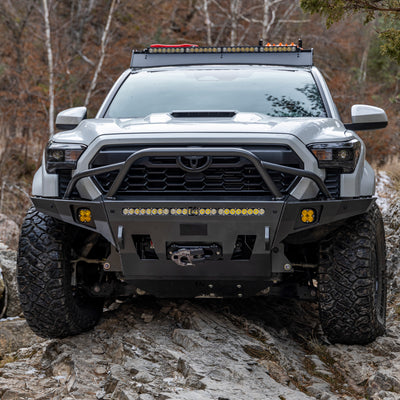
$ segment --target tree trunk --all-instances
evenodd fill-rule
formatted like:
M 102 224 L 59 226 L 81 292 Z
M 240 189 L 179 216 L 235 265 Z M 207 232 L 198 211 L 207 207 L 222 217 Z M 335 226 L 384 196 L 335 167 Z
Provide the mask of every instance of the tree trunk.
M 53 55 L 51 41 L 51 33 L 49 13 L 48 4 L 47 0 L 42 0 L 43 8 L 43 14 L 45 26 L 45 44 L 47 52 L 48 65 L 49 77 L 49 131 L 50 135 L 54 135 L 54 97 L 55 99 L 54 90 L 54 72 Z
M 238 26 L 239 12 L 241 4 L 241 0 L 230 0 L 230 6 L 231 24 L 230 45 L 233 46 L 237 45 L 237 32 Z
M 264 42 L 272 40 L 270 37 L 270 33 L 273 25 L 276 19 L 276 15 L 277 7 L 283 0 L 264 0 L 263 5 L 263 10 L 262 31 L 260 36 Z
M 209 14 L 208 6 L 209 4 L 209 0 L 203 0 L 203 10 L 205 18 L 205 22 L 207 35 L 207 44 L 208 46 L 212 46 L 211 31 L 211 22 Z
M 367 75 L 367 69 L 368 59 L 371 42 L 372 32 L 373 32 L 373 28 L 370 23 L 367 27 L 367 34 L 366 34 L 364 39 L 365 47 L 362 56 L 360 67 L 359 76 L 359 80 L 358 78 L 359 83 L 363 85 L 365 84 Z M 361 89 L 362 92 L 364 92 L 364 86 Z

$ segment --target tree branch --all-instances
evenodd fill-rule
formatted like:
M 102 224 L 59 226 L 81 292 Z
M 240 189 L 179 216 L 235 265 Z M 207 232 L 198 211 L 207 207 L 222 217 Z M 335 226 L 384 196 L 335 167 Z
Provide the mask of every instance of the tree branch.
M 87 106 L 92 94 L 96 87 L 97 83 L 98 76 L 102 68 L 105 56 L 107 41 L 111 23 L 115 9 L 119 3 L 119 0 L 112 0 L 108 15 L 107 21 L 102 36 L 101 41 L 100 58 L 98 63 L 93 77 L 91 83 L 89 90 L 85 99 L 84 105 Z
M 367 9 L 375 11 L 390 12 L 400 12 L 400 7 L 381 7 L 375 4 L 371 4 L 370 2 L 366 2 L 364 7 Z

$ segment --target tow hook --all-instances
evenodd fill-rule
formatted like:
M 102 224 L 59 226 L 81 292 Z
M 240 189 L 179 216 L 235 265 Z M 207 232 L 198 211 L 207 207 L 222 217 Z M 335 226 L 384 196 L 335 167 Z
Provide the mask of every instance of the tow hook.
M 180 246 L 176 244 L 171 244 L 168 249 L 168 254 L 171 260 L 178 265 L 183 266 L 193 266 L 198 263 L 207 261 L 216 260 L 221 257 L 222 251 L 221 247 L 219 245 L 215 244 L 200 246 Z

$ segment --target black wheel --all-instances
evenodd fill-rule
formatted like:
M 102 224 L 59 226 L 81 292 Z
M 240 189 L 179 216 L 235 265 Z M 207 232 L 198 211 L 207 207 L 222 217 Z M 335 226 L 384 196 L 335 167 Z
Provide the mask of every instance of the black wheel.
M 97 323 L 102 313 L 103 299 L 90 297 L 78 284 L 76 268 L 71 262 L 73 253 L 72 246 L 73 238 L 77 236 L 70 231 L 70 226 L 31 208 L 28 212 L 21 229 L 17 267 L 17 275 L 21 304 L 26 320 L 33 331 L 40 336 L 51 338 L 59 338 L 77 334 L 90 329 Z M 91 279 L 93 279 L 93 272 L 88 270 Z M 81 276 L 78 281 L 83 281 Z M 74 229 L 79 231 L 79 227 Z
M 386 306 L 386 263 L 384 227 L 381 214 L 375 203 L 368 213 L 349 219 L 346 224 L 332 237 L 321 244 L 320 261 L 318 276 L 319 307 L 321 324 L 325 333 L 330 341 L 334 343 L 357 344 L 367 344 L 385 332 Z

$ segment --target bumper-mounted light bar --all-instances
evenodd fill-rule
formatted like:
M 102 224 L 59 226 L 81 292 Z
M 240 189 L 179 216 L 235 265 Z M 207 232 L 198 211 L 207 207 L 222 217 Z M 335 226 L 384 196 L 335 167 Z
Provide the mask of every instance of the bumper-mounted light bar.
M 122 209 L 122 214 L 126 216 L 166 216 L 170 215 L 175 216 L 243 216 L 263 216 L 266 211 L 262 208 L 202 208 L 192 207 L 152 208 L 126 208 L 128 207 Z

